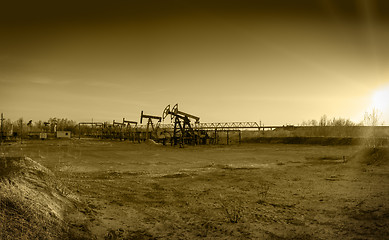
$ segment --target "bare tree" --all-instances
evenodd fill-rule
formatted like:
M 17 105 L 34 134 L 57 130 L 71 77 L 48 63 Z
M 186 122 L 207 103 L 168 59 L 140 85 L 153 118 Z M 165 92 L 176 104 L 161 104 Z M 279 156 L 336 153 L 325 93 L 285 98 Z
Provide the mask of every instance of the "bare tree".
M 324 114 L 321 118 L 319 124 L 321 126 L 326 126 L 328 122 L 327 117 L 328 116 Z
M 373 108 L 371 112 L 365 112 L 364 117 L 364 125 L 367 126 L 374 126 L 383 125 L 383 122 L 380 123 L 380 120 L 382 116 L 382 112 L 375 108 Z
M 380 121 L 382 114 L 378 109 L 374 108 L 373 108 L 371 112 L 365 112 L 364 117 L 364 126 L 368 126 L 372 127 L 366 132 L 366 146 L 369 147 L 375 148 L 379 146 L 380 145 L 379 141 L 376 126 L 380 125 Z

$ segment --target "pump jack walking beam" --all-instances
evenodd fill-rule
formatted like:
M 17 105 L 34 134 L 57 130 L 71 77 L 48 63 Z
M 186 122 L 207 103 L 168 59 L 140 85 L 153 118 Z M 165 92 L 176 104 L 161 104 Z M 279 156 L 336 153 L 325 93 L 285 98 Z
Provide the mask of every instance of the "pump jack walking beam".
M 163 119 L 165 119 L 170 113 L 172 119 L 176 116 L 183 118 L 184 116 L 190 118 L 190 119 L 194 119 L 196 122 L 196 124 L 199 123 L 200 118 L 196 116 L 178 110 L 178 104 L 175 104 L 172 109 L 171 111 L 170 109 L 170 105 L 169 105 L 164 109 L 163 114 Z
M 129 125 L 129 124 L 133 124 L 137 125 L 139 123 L 135 121 L 129 121 L 124 119 L 126 118 L 123 118 L 123 123 Z
M 160 121 L 161 123 L 162 118 L 158 116 L 149 115 L 143 114 L 143 111 L 141 111 L 140 125 L 141 123 L 142 125 L 142 120 L 143 118 L 147 118 L 148 120 L 153 119 L 157 119 L 159 123 Z

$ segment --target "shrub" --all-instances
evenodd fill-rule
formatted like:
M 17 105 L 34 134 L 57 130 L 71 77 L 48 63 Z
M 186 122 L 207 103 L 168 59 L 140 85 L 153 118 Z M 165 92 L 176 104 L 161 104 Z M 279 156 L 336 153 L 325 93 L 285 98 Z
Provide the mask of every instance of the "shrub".
M 224 197 L 220 194 L 220 204 L 224 214 L 227 220 L 232 223 L 237 223 L 242 220 L 242 219 L 244 215 L 244 209 L 242 201 L 237 197 Z
M 259 200 L 256 202 L 260 204 L 264 203 L 267 197 L 269 189 L 270 189 L 270 185 L 268 183 L 265 183 L 261 184 L 258 190 L 258 194 Z

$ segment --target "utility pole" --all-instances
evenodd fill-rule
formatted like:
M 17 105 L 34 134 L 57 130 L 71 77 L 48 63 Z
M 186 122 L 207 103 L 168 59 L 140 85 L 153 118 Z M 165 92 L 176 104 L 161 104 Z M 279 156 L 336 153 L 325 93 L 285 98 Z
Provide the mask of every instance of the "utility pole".
M 21 138 L 21 143 L 22 145 L 23 133 L 23 119 L 21 119 L 20 124 L 21 134 L 20 138 L 21 136 L 20 140 Z
M 4 118 L 3 117 L 3 113 L 1 113 L 1 119 L 0 117 L 1 121 L 1 134 L 0 132 L 1 136 L 0 134 L 1 138 L 0 143 L 4 142 L 3 141 L 3 122 Z

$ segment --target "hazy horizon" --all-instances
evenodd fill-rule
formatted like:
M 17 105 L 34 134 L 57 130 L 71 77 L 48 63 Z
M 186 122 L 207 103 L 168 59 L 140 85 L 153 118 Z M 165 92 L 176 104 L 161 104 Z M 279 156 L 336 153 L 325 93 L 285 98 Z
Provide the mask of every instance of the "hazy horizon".
M 357 123 L 362 121 L 364 113 L 375 107 L 382 113 L 382 121 L 389 125 L 389 3 L 383 0 L 334 1 L 329 0 L 307 1 L 268 0 L 216 1 L 150 1 L 78 2 L 68 1 L 64 3 L 38 1 L 34 2 L 0 3 L 0 112 L 4 112 L 4 117 L 16 120 L 21 117 L 27 120 L 46 120 L 51 117 L 66 118 L 77 121 L 119 121 L 123 118 L 138 122 L 142 109 L 146 114 L 161 115 L 166 106 L 178 103 L 181 110 L 200 117 L 201 122 L 260 121 L 266 125 L 298 124 L 309 119 L 318 119 L 325 114 L 330 118 L 348 118 Z

